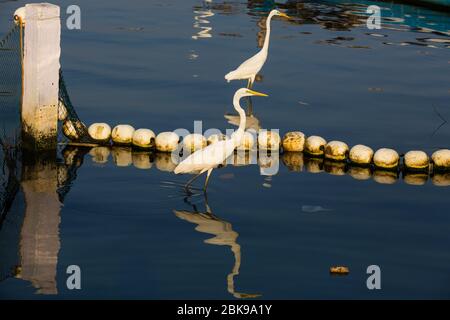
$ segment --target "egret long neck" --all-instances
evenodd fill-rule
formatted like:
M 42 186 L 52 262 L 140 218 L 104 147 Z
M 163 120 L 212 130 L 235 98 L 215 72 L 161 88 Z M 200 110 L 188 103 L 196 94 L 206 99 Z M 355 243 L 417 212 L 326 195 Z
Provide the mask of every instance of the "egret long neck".
M 271 24 L 271 20 L 273 16 L 271 13 L 267 18 L 266 23 L 266 31 L 264 43 L 262 50 L 263 52 L 264 50 L 267 54 L 269 48 L 270 38 Z
M 240 118 L 240 122 L 239 127 L 234 136 L 235 144 L 236 146 L 240 145 L 242 139 L 245 131 L 246 123 L 246 117 L 245 112 L 240 105 L 240 96 L 235 96 L 233 100 L 233 104 L 235 109 L 239 114 Z

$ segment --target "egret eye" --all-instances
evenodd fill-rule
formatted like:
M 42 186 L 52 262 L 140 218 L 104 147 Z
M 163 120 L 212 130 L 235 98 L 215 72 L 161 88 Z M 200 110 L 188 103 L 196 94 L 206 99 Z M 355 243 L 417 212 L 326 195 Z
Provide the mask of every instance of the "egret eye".
M 19 19 L 18 15 L 14 15 L 14 20 L 16 21 L 20 20 Z

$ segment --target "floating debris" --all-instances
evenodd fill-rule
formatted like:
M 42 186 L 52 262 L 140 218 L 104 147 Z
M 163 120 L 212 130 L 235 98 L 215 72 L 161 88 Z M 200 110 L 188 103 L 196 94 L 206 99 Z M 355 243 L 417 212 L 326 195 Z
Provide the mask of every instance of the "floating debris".
M 345 266 L 331 266 L 329 272 L 331 273 L 329 274 L 340 275 L 348 275 L 349 273 L 349 268 Z
M 321 206 L 315 205 L 302 205 L 301 209 L 302 209 L 303 212 L 309 213 L 326 212 L 333 211 L 330 209 L 328 209 Z

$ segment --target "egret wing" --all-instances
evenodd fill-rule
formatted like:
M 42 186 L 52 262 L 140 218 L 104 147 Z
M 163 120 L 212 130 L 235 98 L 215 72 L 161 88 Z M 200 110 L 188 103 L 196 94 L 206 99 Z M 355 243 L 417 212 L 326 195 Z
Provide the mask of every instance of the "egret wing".
M 176 174 L 180 173 L 203 172 L 211 168 L 215 168 L 224 162 L 233 151 L 234 149 L 234 145 L 232 140 L 228 140 L 224 141 L 220 141 L 212 144 L 203 149 L 197 151 L 190 155 L 177 166 L 174 171 Z

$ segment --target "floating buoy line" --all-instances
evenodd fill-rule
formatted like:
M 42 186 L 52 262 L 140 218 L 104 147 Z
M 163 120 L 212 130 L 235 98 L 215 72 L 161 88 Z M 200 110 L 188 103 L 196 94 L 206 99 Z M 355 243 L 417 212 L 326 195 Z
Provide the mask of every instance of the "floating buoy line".
M 366 180 L 372 178 L 378 183 L 393 184 L 402 176 L 405 183 L 415 185 L 424 185 L 429 178 L 435 186 L 450 186 L 450 149 L 442 149 L 435 151 L 430 157 L 423 151 L 413 150 L 402 155 L 393 149 L 381 148 L 375 151 L 370 147 L 358 144 L 351 148 L 345 143 L 341 141 L 332 141 L 328 142 L 320 136 L 307 136 L 300 131 L 288 132 L 281 138 L 277 131 L 261 130 L 258 134 L 254 132 L 246 132 L 241 144 L 235 151 L 234 158 L 231 163 L 236 166 L 248 165 L 257 163 L 262 167 L 266 168 L 274 164 L 275 158 L 269 155 L 274 152 L 280 153 L 282 162 L 291 171 L 306 171 L 312 173 L 326 172 L 333 175 L 343 175 L 347 174 L 358 180 Z M 196 133 L 187 135 L 183 139 L 174 132 L 162 132 L 156 135 L 151 129 L 136 129 L 130 125 L 121 124 L 111 128 L 107 123 L 95 123 L 88 127 L 88 133 L 97 146 L 90 144 L 86 145 L 93 148 L 89 152 L 94 162 L 99 163 L 106 163 L 111 154 L 116 166 L 123 167 L 132 165 L 140 169 L 150 169 L 154 162 L 159 170 L 170 172 L 176 167 L 171 153 L 180 149 L 180 155 L 185 152 L 192 153 L 218 141 L 229 139 L 225 134 L 215 134 L 208 137 Z M 71 140 L 68 145 L 85 146 L 77 141 L 76 130 L 68 130 L 77 125 L 66 119 L 62 128 L 64 134 Z

